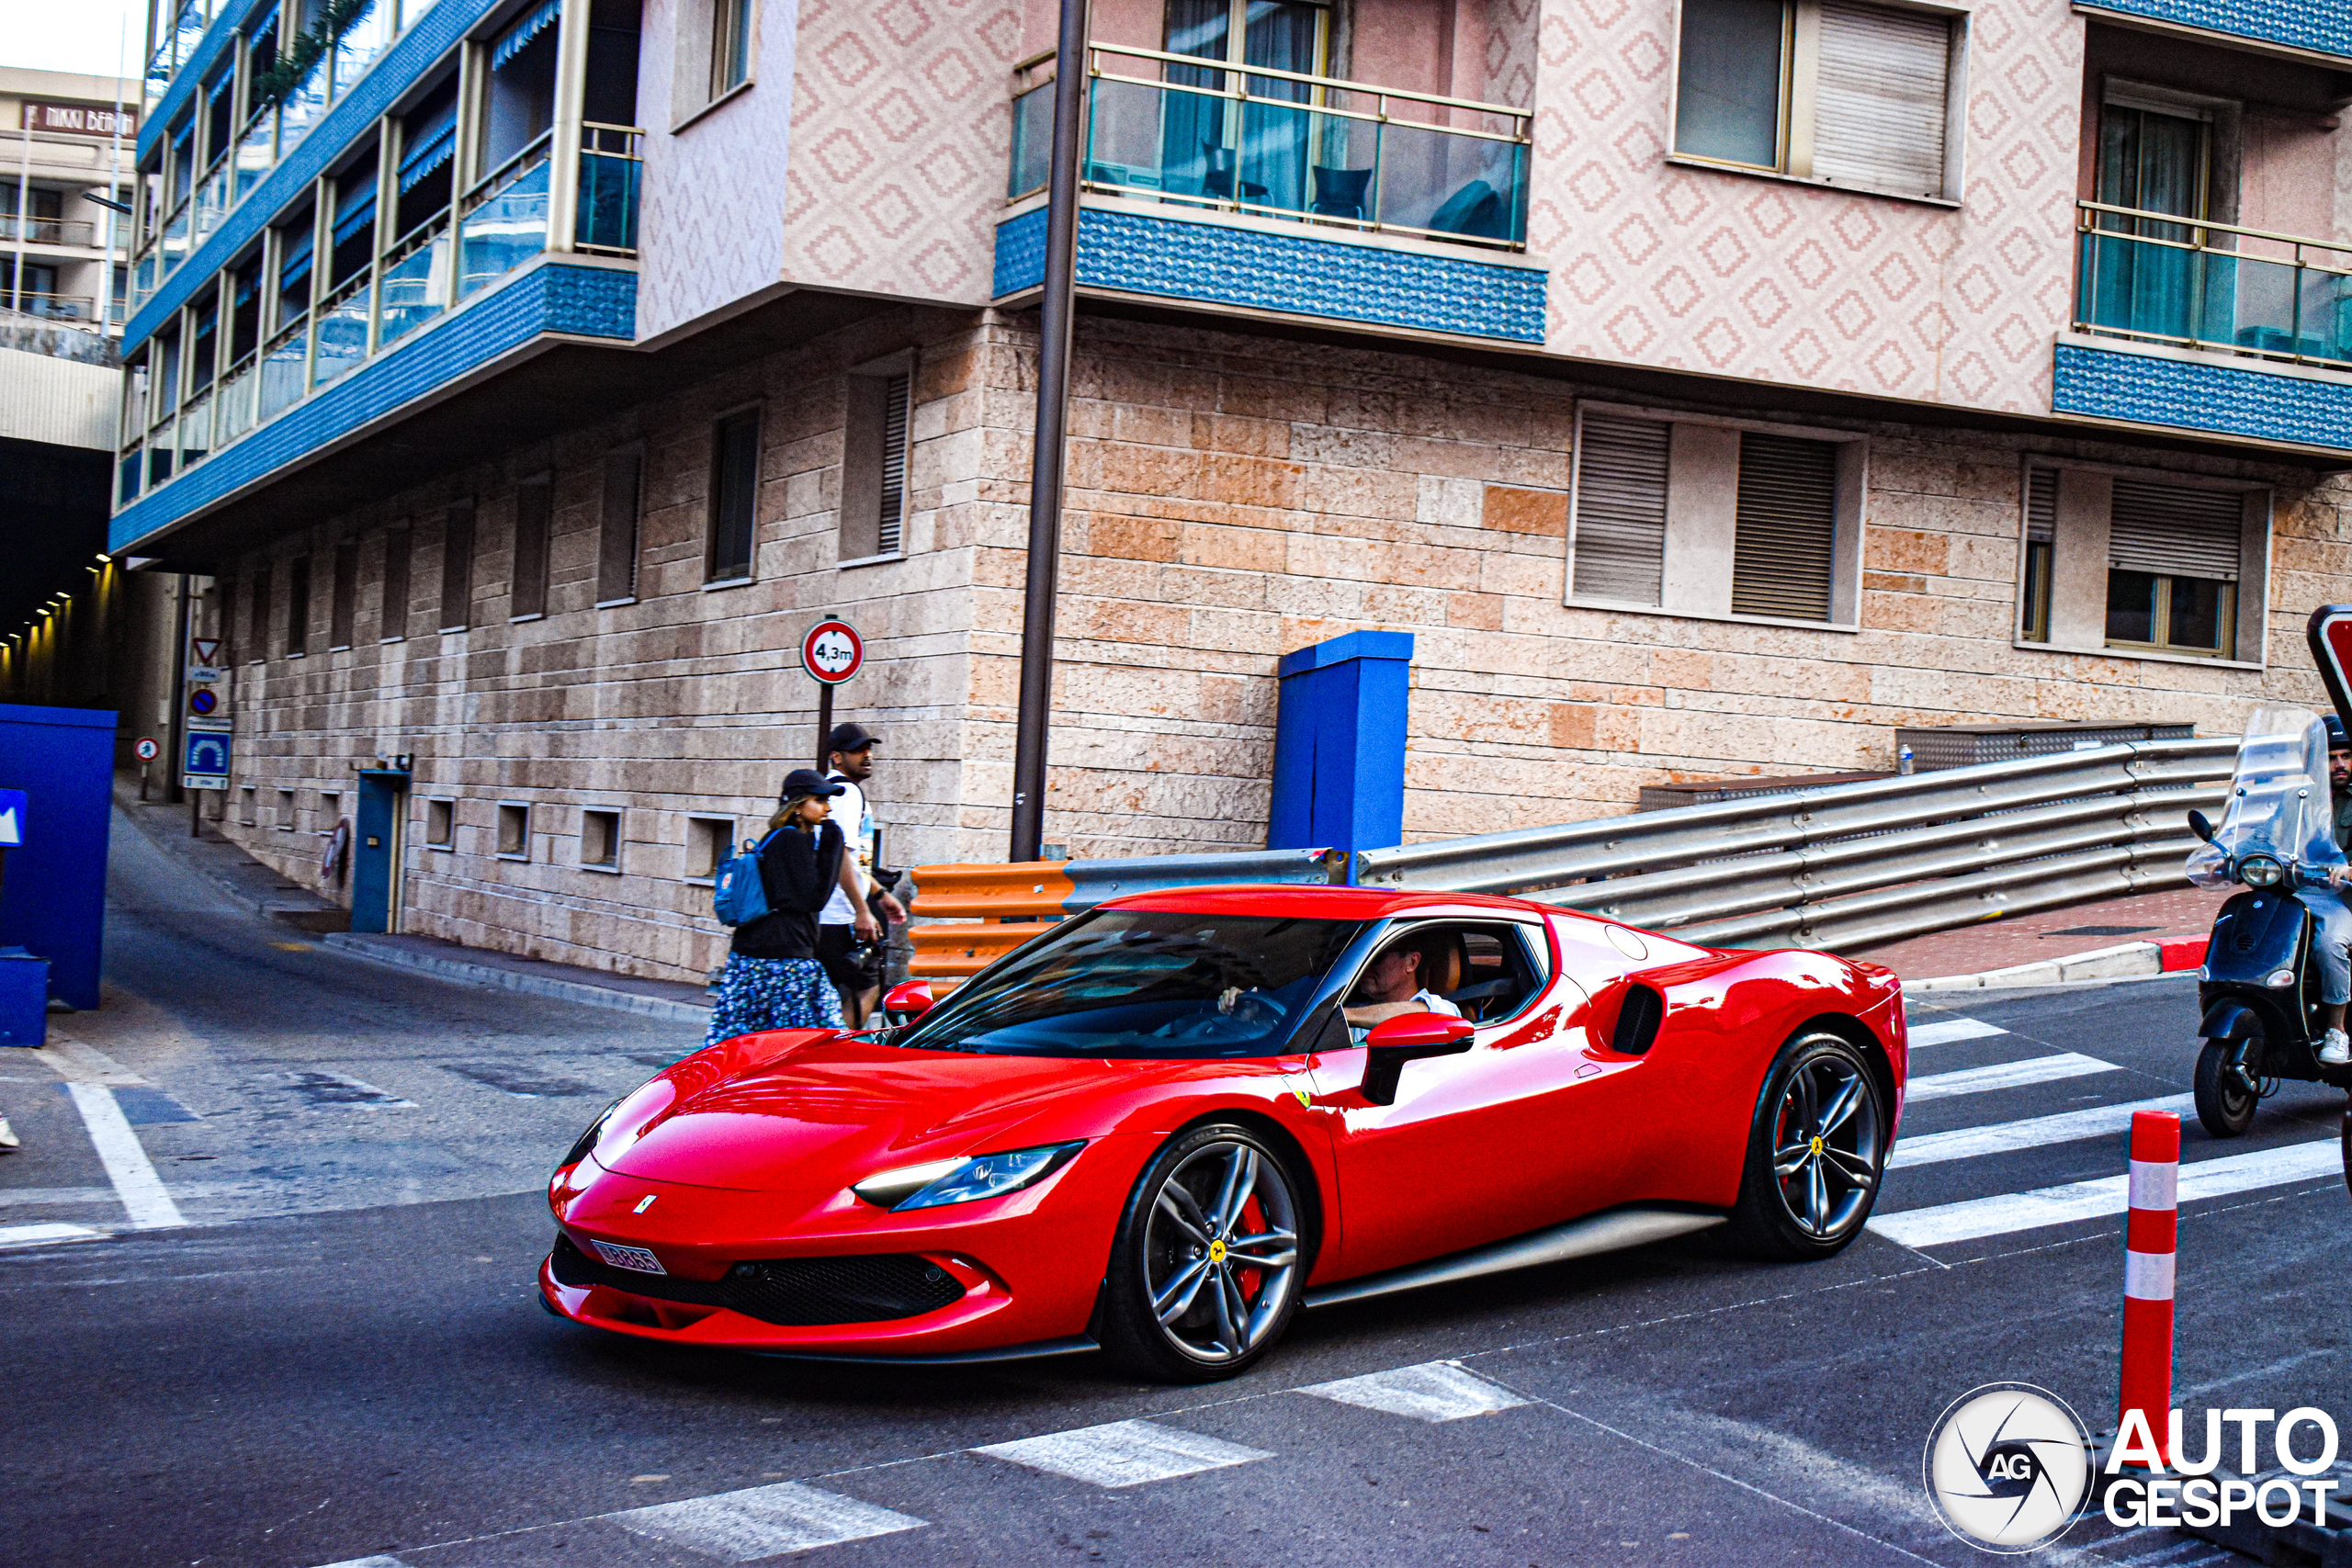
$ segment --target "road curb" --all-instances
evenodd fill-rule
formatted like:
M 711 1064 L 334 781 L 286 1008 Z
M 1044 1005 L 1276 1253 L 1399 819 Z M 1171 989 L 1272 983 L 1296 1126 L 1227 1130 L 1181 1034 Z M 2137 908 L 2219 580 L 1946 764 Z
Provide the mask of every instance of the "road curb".
M 361 934 L 328 931 L 320 937 L 322 943 L 336 951 L 372 963 L 420 972 L 465 984 L 508 990 L 660 1019 L 707 1025 L 712 1013 L 709 1007 L 569 981 L 382 945 Z
M 2056 958 L 1965 975 L 1948 976 L 1905 982 L 1905 994 L 1976 989 L 2025 988 L 2155 976 L 2195 969 L 2203 964 L 2207 938 L 2134 942 Z

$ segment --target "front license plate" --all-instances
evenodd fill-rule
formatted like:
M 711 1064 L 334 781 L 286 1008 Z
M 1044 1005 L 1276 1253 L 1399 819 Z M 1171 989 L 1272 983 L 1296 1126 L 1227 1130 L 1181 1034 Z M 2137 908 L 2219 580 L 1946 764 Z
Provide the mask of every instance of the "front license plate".
M 616 1268 L 654 1275 L 665 1275 L 666 1271 L 656 1257 L 648 1249 L 594 1240 L 592 1245 L 606 1263 Z

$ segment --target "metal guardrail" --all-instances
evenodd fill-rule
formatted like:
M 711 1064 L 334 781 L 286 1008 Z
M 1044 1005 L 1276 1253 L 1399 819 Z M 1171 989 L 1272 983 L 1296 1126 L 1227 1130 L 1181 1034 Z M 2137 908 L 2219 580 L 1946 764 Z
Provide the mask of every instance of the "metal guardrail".
M 2233 739 L 2117 743 L 2072 753 L 1747 798 L 1706 806 L 1357 853 L 1354 881 L 1365 885 L 1525 896 L 1714 946 L 1861 947 L 2000 917 L 2186 884 L 2187 810 L 2221 805 L 2238 750 Z
M 1122 895 L 1182 887 L 1244 884 L 1323 885 L 1344 880 L 1348 858 L 1343 851 L 1309 849 L 1142 857 L 1130 859 L 917 866 L 912 874 L 916 889 L 908 937 L 915 953 L 909 968 L 912 977 L 957 983 L 1037 934 L 1041 925 L 1054 923 Z

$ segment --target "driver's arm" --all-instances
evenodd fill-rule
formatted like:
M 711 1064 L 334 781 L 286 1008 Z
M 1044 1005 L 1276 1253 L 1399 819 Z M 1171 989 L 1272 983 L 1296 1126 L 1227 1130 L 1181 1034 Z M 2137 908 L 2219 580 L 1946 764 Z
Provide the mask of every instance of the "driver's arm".
M 1343 1015 L 1348 1024 L 1359 1028 L 1368 1027 L 1396 1016 L 1430 1010 L 1424 1001 L 1416 998 L 1398 1002 L 1373 1004 L 1343 1008 Z

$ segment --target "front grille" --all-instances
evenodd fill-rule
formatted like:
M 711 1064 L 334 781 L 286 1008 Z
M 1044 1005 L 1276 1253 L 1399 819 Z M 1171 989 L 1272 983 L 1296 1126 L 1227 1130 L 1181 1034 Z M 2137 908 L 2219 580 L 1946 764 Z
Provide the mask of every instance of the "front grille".
M 876 1255 L 779 1259 L 737 1263 L 719 1281 L 693 1280 L 615 1269 L 586 1254 L 560 1234 L 551 1255 L 552 1272 L 559 1283 L 575 1287 L 597 1285 L 658 1300 L 722 1307 L 781 1326 L 808 1326 L 902 1319 L 938 1310 L 961 1299 L 966 1291 L 954 1276 L 919 1255 Z

